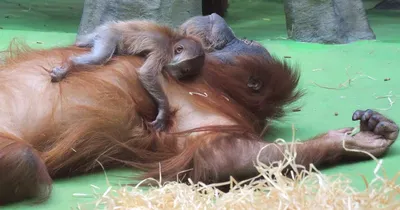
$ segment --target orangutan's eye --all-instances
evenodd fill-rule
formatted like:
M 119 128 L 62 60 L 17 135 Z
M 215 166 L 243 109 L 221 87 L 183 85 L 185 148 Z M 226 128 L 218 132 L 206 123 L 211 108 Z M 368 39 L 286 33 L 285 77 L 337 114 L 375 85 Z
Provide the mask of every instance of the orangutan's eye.
M 251 76 L 248 80 L 247 86 L 253 90 L 254 91 L 258 91 L 262 88 L 263 84 L 262 81 L 256 78 L 252 77 Z
M 175 54 L 179 54 L 182 53 L 183 49 L 184 49 L 182 45 L 178 45 L 180 46 L 177 46 L 175 50 Z

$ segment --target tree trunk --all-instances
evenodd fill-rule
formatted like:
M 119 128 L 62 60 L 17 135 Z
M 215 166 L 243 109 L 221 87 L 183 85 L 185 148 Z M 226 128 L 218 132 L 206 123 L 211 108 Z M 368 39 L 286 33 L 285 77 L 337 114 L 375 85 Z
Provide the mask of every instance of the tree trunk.
M 209 15 L 213 13 L 216 13 L 222 17 L 224 17 L 226 12 L 229 5 L 228 0 L 202 0 L 202 3 L 203 15 Z
M 382 1 L 375 6 L 374 9 L 391 10 L 400 10 L 400 0 L 384 0 Z

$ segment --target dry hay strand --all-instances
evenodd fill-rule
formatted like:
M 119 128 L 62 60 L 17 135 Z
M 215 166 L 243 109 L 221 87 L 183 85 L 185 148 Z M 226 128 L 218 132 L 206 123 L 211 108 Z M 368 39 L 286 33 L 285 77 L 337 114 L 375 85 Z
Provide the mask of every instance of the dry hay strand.
M 302 142 L 293 142 L 288 144 L 282 139 L 277 139 L 275 143 L 287 145 L 283 152 L 285 159 L 268 165 L 259 161 L 258 156 L 255 165 L 259 173 L 257 177 L 239 182 L 232 178 L 229 182 L 211 184 L 197 183 L 184 184 L 178 181 L 162 183 L 162 180 L 150 179 L 158 184 L 146 190 L 140 187 L 145 180 L 135 186 L 111 186 L 103 193 L 97 193 L 98 187 L 94 194 L 96 201 L 94 209 L 149 209 L 179 209 L 183 210 L 200 209 L 217 209 L 221 210 L 234 209 L 302 209 L 306 210 L 337 209 L 371 209 L 400 210 L 400 186 L 396 182 L 400 176 L 400 172 L 390 179 L 385 175 L 378 175 L 383 171 L 382 162 L 370 154 L 359 150 L 346 149 L 345 144 L 345 137 L 357 133 L 357 127 L 352 132 L 344 135 L 343 142 L 344 148 L 349 151 L 362 152 L 371 156 L 377 163 L 374 173 L 375 177 L 368 183 L 366 176 L 360 175 L 365 184 L 365 190 L 357 190 L 351 186 L 351 179 L 342 174 L 330 175 L 325 175 L 311 164 L 309 170 L 297 170 L 305 167 L 295 163 L 296 154 L 295 145 Z M 230 185 L 232 189 L 226 193 L 219 191 L 216 186 Z M 282 174 L 283 170 L 289 166 L 294 169 L 289 177 Z M 275 144 L 266 145 L 262 150 L 269 146 L 277 146 Z
M 389 91 L 389 93 L 383 96 L 375 96 L 377 94 L 374 94 L 375 98 L 376 99 L 387 99 L 389 103 L 389 106 L 386 108 L 377 108 L 377 110 L 385 111 L 390 110 L 393 106 L 393 105 L 396 101 L 395 99 L 399 96 L 400 96 L 400 95 L 397 95 L 393 94 L 392 91 Z
M 316 86 L 324 89 L 337 90 L 345 89 L 352 85 L 351 84 L 351 83 L 360 78 L 365 77 L 372 80 L 376 80 L 376 79 L 372 77 L 362 73 L 363 72 L 356 72 L 356 76 L 352 77 L 350 77 L 348 70 L 350 67 L 350 66 L 346 68 L 345 67 L 346 75 L 348 78 L 347 80 L 341 83 L 336 87 L 331 87 L 319 84 L 314 81 L 310 82 L 315 85 L 317 85 Z

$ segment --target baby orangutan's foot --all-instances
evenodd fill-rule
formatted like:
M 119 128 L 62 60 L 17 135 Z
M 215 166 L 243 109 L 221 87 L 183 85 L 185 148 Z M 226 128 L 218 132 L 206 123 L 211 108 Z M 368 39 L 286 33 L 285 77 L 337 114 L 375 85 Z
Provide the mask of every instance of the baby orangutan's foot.
M 154 129 L 158 131 L 162 131 L 166 129 L 168 120 L 168 116 L 164 111 L 160 110 L 159 109 L 159 113 L 157 115 L 156 119 L 150 123 L 153 127 Z
M 61 66 L 57 67 L 53 68 L 53 69 L 50 73 L 52 83 L 53 82 L 58 82 L 62 80 L 65 76 L 67 73 L 67 69 L 66 67 L 62 67 Z

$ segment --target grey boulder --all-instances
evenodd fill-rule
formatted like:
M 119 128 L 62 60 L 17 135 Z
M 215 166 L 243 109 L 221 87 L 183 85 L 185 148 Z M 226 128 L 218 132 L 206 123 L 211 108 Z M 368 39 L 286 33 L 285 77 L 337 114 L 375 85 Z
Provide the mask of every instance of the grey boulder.
M 374 33 L 370 27 L 363 4 L 361 0 L 284 0 L 284 6 L 286 18 L 286 25 L 288 36 L 289 38 L 297 41 L 317 43 L 334 44 L 344 44 L 360 40 L 372 40 L 376 38 Z

